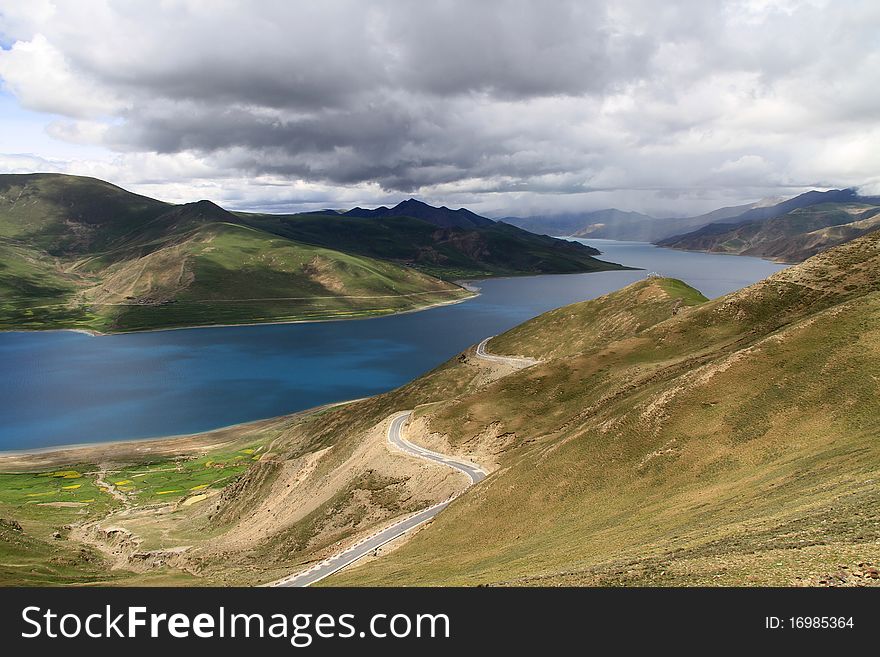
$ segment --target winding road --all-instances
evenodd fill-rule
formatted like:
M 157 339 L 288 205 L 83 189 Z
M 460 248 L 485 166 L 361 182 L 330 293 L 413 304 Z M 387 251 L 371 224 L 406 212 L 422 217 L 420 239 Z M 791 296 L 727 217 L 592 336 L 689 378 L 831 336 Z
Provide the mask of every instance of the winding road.
M 412 415 L 412 411 L 405 411 L 394 417 L 388 430 L 388 441 L 396 448 L 408 454 L 444 465 L 462 472 L 470 478 L 472 486 L 485 478 L 487 474 L 484 470 L 474 463 L 432 451 L 414 444 L 402 437 L 401 430 Z
M 432 519 L 451 503 L 458 495 L 454 495 L 449 499 L 417 512 L 387 527 L 340 552 L 316 564 L 309 569 L 276 582 L 271 586 L 290 587 L 304 587 L 319 581 L 371 554 L 384 545 Z M 412 415 L 412 409 L 392 416 L 387 435 L 387 439 L 390 445 L 408 455 L 450 467 L 463 473 L 469 477 L 471 486 L 478 483 L 488 475 L 484 470 L 472 462 L 435 452 L 411 443 L 402 436 L 402 429 Z M 477 345 L 475 353 L 477 357 L 488 361 L 505 363 L 520 368 L 528 367 L 540 362 L 534 359 L 493 355 L 486 352 L 486 344 L 490 338 L 486 338 Z

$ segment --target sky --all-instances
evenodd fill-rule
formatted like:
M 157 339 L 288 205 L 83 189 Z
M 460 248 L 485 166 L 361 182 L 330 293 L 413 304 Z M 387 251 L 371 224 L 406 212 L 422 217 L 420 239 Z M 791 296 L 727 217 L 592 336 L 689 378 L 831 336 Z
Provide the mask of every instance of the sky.
M 98 1 L 0 0 L 0 173 L 52 171 L 94 176 L 173 203 L 209 198 L 228 208 L 278 212 L 388 204 L 410 197 L 498 216 L 575 212 L 614 207 L 662 216 L 698 214 L 718 207 L 836 187 L 858 187 L 863 193 L 880 194 L 880 2 L 873 0 L 743 2 L 626 0 L 528 1 L 204 0 Z

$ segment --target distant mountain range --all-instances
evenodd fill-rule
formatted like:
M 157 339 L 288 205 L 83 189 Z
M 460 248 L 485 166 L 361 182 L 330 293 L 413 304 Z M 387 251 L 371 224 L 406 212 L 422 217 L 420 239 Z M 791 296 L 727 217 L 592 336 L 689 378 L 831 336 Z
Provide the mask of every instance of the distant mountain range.
M 632 223 L 647 223 L 655 219 L 647 215 L 635 212 L 627 212 L 615 209 L 607 209 L 590 212 L 565 213 L 553 215 L 538 215 L 523 217 L 507 216 L 499 220 L 536 233 L 557 236 L 572 236 L 592 225 L 614 225 L 618 224 L 626 225 Z
M 658 245 L 673 248 L 766 257 L 786 262 L 800 262 L 828 248 L 845 242 L 880 228 L 880 200 L 876 197 L 860 197 L 853 189 L 823 191 L 811 191 L 771 206 L 751 209 L 727 221 L 710 224 L 688 233 L 659 240 Z
M 56 174 L 0 175 L 0 328 L 85 328 L 104 332 L 168 327 L 367 316 L 417 308 L 468 295 L 455 280 L 504 275 L 590 272 L 622 268 L 595 258 L 599 251 L 574 241 L 556 239 L 539 231 L 612 239 L 653 241 L 664 247 L 759 256 L 792 263 L 880 228 L 880 198 L 859 196 L 853 189 L 808 192 L 784 201 L 724 208 L 697 217 L 661 219 L 613 209 L 580 214 L 495 221 L 463 208 L 434 207 L 412 198 L 391 207 L 283 215 L 230 212 L 207 200 L 176 205 L 132 193 L 101 180 Z
M 594 258 L 598 251 L 577 243 L 535 235 L 461 209 L 435 208 L 411 199 L 391 208 L 311 215 L 261 215 L 230 212 L 207 200 L 177 205 L 138 195 L 97 179 L 56 174 L 0 175 L 0 329 L 79 328 L 107 332 L 199 325 L 351 318 L 408 310 L 464 298 L 470 293 L 450 281 L 457 278 L 536 273 L 569 273 L 621 268 Z
M 298 241 L 406 264 L 446 280 L 497 275 L 513 275 L 529 273 L 569 273 L 621 268 L 592 258 L 600 251 L 578 243 L 535 234 L 504 222 L 497 222 L 464 209 L 437 208 L 414 199 L 409 199 L 391 208 L 383 207 L 371 210 L 357 208 L 347 211 L 328 210 L 287 215 L 237 213 L 239 220 L 251 226 Z
M 722 208 L 700 216 L 680 218 L 658 218 L 636 212 L 629 212 L 616 209 L 607 209 L 581 213 L 570 213 L 555 215 L 540 215 L 525 217 L 505 217 L 500 220 L 536 233 L 557 236 L 571 236 L 588 238 L 641 241 L 652 242 L 704 226 L 714 221 L 722 220 L 739 214 L 753 208 L 755 204 L 739 206 Z
M 555 235 L 622 240 L 649 241 L 665 247 L 767 257 L 787 262 L 799 262 L 825 249 L 865 234 L 880 227 L 880 204 L 877 197 L 860 197 L 854 189 L 811 191 L 786 200 L 772 199 L 744 205 L 721 208 L 696 217 L 674 218 L 657 218 L 639 213 L 609 209 L 583 213 L 522 217 L 505 217 L 503 221 L 537 233 Z

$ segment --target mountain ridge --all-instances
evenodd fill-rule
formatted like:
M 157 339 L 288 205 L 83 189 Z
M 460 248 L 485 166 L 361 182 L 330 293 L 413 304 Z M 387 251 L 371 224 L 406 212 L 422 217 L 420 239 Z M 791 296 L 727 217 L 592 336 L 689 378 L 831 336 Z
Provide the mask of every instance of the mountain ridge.
M 799 208 L 830 202 L 846 202 L 859 198 L 870 200 L 870 197 L 859 197 L 855 189 L 848 189 L 822 191 L 812 190 L 788 199 L 763 199 L 752 203 L 724 207 L 699 215 L 687 217 L 655 217 L 641 213 L 610 208 L 596 211 L 562 213 L 554 215 L 538 215 L 525 217 L 507 216 L 500 220 L 539 234 L 563 235 L 584 238 L 646 241 L 665 246 L 686 235 L 705 235 L 725 232 L 740 224 L 773 218 Z
M 503 275 L 574 273 L 624 268 L 619 265 L 594 259 L 601 251 L 580 243 L 534 234 L 512 225 L 487 219 L 463 209 L 454 211 L 430 206 L 419 201 L 405 201 L 392 208 L 384 207 L 355 213 L 343 212 L 300 213 L 291 215 L 272 215 L 240 212 L 236 215 L 246 224 L 303 242 L 389 260 L 408 265 L 447 280 L 455 280 Z M 401 208 L 415 208 L 429 219 L 397 215 Z M 452 213 L 460 225 L 439 225 L 430 221 L 431 217 L 443 224 L 451 224 L 448 213 Z M 473 225 L 473 217 L 479 217 L 481 225 Z M 472 225 L 462 225 L 461 216 Z
M 405 200 L 390 208 L 381 206 L 372 210 L 356 207 L 342 213 L 344 216 L 367 218 L 379 218 L 401 216 L 417 218 L 442 228 L 466 228 L 483 227 L 493 225 L 494 221 L 464 208 L 453 210 L 445 206 L 436 207 L 413 198 Z
M 855 238 L 877 228 L 876 222 L 870 221 L 880 207 L 875 198 L 859 196 L 852 188 L 825 192 L 809 192 L 773 206 L 755 209 L 733 218 L 733 221 L 714 223 L 691 232 L 658 241 L 659 246 L 689 250 L 707 251 L 772 258 L 784 262 L 799 262 L 823 250 Z
M 692 217 L 664 217 L 660 218 L 638 212 L 626 211 L 612 208 L 580 213 L 576 212 L 553 215 L 538 215 L 527 217 L 505 217 L 500 220 L 539 234 L 562 235 L 585 238 L 654 242 L 684 231 L 702 227 L 717 220 L 734 216 L 752 208 L 755 204 L 720 208 L 705 214 Z

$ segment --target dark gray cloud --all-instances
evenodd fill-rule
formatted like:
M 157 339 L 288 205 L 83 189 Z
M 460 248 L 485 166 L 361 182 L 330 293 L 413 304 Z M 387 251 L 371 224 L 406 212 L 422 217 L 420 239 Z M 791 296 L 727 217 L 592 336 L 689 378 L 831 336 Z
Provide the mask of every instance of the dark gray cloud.
M 23 106 L 67 116 L 51 129 L 59 138 L 91 140 L 127 156 L 146 154 L 199 162 L 201 177 L 240 175 L 321 185 L 323 191 L 375 184 L 384 192 L 363 192 L 366 201 L 391 191 L 465 199 L 502 211 L 505 203 L 545 203 L 565 209 L 561 196 L 605 198 L 616 190 L 619 198 L 666 207 L 667 198 L 704 198 L 710 189 L 727 200 L 824 183 L 879 185 L 877 149 L 861 145 L 878 139 L 880 49 L 875 38 L 880 16 L 876 3 L 780 2 L 632 1 L 370 2 L 332 0 L 315 2 L 136 3 L 35 3 L 3 9 L 0 32 L 13 47 L 0 53 L 0 77 Z M 321 200 L 300 190 L 289 198 Z M 270 194 L 259 203 L 284 203 Z

